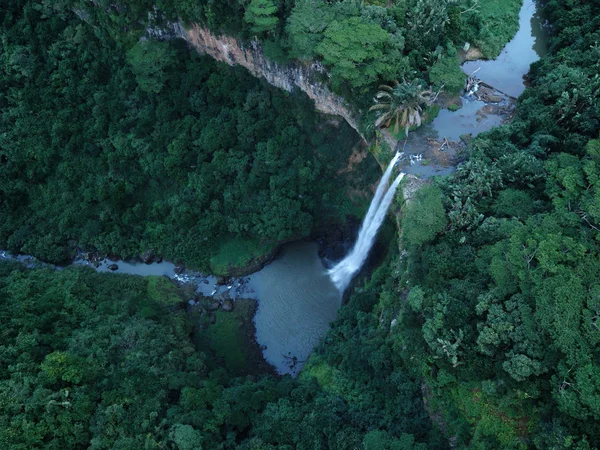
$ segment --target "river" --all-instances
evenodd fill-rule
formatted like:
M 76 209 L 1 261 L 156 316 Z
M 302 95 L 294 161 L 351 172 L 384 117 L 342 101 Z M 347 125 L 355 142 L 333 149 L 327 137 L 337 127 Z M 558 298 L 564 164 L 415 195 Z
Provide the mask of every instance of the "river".
M 343 297 L 331 280 L 318 256 L 318 247 L 316 243 L 299 242 L 285 246 L 276 260 L 262 270 L 250 276 L 249 284 L 259 300 L 255 321 L 257 342 L 267 347 L 263 353 L 266 360 L 276 367 L 279 373 L 298 374 L 314 347 L 326 333 L 329 328 L 329 323 L 335 319 Z
M 406 143 L 399 143 L 399 150 L 404 150 L 406 154 L 406 165 L 403 170 L 407 173 L 425 177 L 447 175 L 455 170 L 454 158 L 458 149 L 463 145 L 459 143 L 461 137 L 473 137 L 503 123 L 514 109 L 515 104 L 514 99 L 520 95 L 526 87 L 525 77 L 531 64 L 547 53 L 547 32 L 537 11 L 535 0 L 524 0 L 519 15 L 519 30 L 495 60 L 478 60 L 465 62 L 462 66 L 463 71 L 469 75 L 476 71 L 476 77 L 492 88 L 484 87 L 470 96 L 464 95 L 459 98 L 463 107 L 454 112 L 443 108 L 433 122 L 410 133 Z
M 257 299 L 258 306 L 254 319 L 257 343 L 263 348 L 263 357 L 281 374 L 298 375 L 315 346 L 326 333 L 331 321 L 335 320 L 342 298 L 341 292 L 335 287 L 318 255 L 318 245 L 313 242 L 297 242 L 283 246 L 276 259 L 260 271 L 244 277 L 227 279 L 227 283 L 220 283 L 217 277 L 187 270 L 167 261 L 146 264 L 139 260 L 112 260 L 107 258 L 91 262 L 82 254 L 74 260 L 72 265 L 90 267 L 99 272 L 145 276 L 166 276 L 182 284 L 192 284 L 196 292 L 208 297 L 217 297 L 225 293 L 233 300 L 244 298 Z M 45 267 L 61 270 L 65 267 L 46 264 L 28 255 L 13 255 L 6 251 L 0 251 L 0 260 L 12 260 L 21 262 L 30 268 Z
M 328 330 L 330 321 L 335 320 L 342 296 L 330 279 L 318 255 L 318 245 L 313 242 L 297 242 L 283 246 L 275 260 L 261 270 L 248 276 L 231 279 L 225 284 L 218 284 L 218 277 L 179 269 L 172 263 L 165 261 L 159 263 L 145 264 L 138 260 L 121 261 L 101 260 L 96 270 L 102 272 L 110 272 L 146 276 L 167 276 L 181 283 L 192 283 L 198 292 L 206 296 L 218 296 L 226 291 L 231 299 L 246 298 L 257 299 L 258 306 L 254 319 L 257 343 L 263 347 L 263 356 L 279 373 L 296 375 L 301 369 L 314 347 Z M 80 257 L 74 263 L 93 267 L 95 266 Z M 113 271 L 108 268 L 115 263 L 118 268 Z
M 464 63 L 462 67 L 465 73 L 470 74 L 480 68 L 477 74 L 478 78 L 502 92 L 516 98 L 524 91 L 526 84 L 523 78 L 528 72 L 531 64 L 547 53 L 547 33 L 543 26 L 543 21 L 536 10 L 535 0 L 524 0 L 519 16 L 519 30 L 513 38 L 505 47 L 496 60 L 482 61 L 471 61 Z

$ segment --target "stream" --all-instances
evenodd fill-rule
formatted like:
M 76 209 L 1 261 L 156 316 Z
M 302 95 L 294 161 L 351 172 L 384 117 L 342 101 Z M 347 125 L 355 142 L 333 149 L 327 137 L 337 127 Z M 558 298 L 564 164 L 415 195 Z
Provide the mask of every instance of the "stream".
M 468 61 L 462 65 L 463 71 L 469 75 L 476 71 L 475 76 L 488 86 L 480 86 L 480 90 L 469 96 L 463 94 L 460 98 L 463 107 L 454 112 L 443 108 L 433 122 L 410 132 L 405 146 L 404 141 L 399 142 L 397 149 L 405 152 L 405 166 L 402 170 L 406 173 L 424 177 L 447 175 L 455 170 L 455 158 L 457 150 L 463 146 L 460 139 L 473 137 L 505 122 L 514 109 L 516 99 L 526 88 L 524 77 L 527 73 L 531 64 L 547 53 L 547 32 L 543 26 L 543 21 L 538 14 L 534 0 L 524 0 L 519 15 L 519 30 L 496 59 Z
M 330 322 L 336 319 L 338 309 L 342 301 L 342 294 L 332 282 L 318 254 L 318 245 L 314 242 L 296 242 L 283 246 L 275 260 L 258 272 L 240 278 L 228 278 L 226 283 L 221 283 L 218 277 L 187 270 L 168 261 L 145 263 L 140 260 L 113 260 L 106 258 L 91 262 L 83 252 L 73 261 L 72 265 L 90 267 L 99 272 L 145 276 L 165 276 L 182 284 L 192 284 L 196 293 L 208 297 L 232 299 L 249 298 L 257 300 L 258 306 L 254 319 L 257 343 L 263 348 L 263 356 L 281 374 L 298 375 L 315 346 L 327 332 Z M 66 267 L 47 264 L 27 255 L 14 255 L 6 251 L 0 251 L 0 260 L 10 260 L 20 262 L 29 268 L 47 268 L 62 270 Z M 196 303 L 192 298 L 188 303 L 193 307 Z
M 106 259 L 92 263 L 82 256 L 76 259 L 72 264 L 89 266 L 98 271 L 144 276 L 166 276 L 180 283 L 192 283 L 197 293 L 211 297 L 224 295 L 234 301 L 239 298 L 252 298 L 257 300 L 258 308 L 254 318 L 257 342 L 263 349 L 264 358 L 282 374 L 297 375 L 315 346 L 328 331 L 330 322 L 334 320 L 342 300 L 341 292 L 335 287 L 318 255 L 318 245 L 312 242 L 299 242 L 283 246 L 277 258 L 261 270 L 248 276 L 228 280 L 227 284 L 219 284 L 217 277 L 189 271 L 165 261 L 148 264 L 136 260 L 114 261 Z M 405 152 L 403 172 L 420 176 L 447 175 L 454 170 L 453 160 L 462 135 L 474 136 L 502 123 L 515 102 L 509 97 L 517 97 L 525 88 L 523 77 L 530 65 L 546 52 L 546 36 L 532 0 L 525 0 L 520 13 L 520 30 L 495 61 L 471 61 L 464 64 L 462 69 L 469 74 L 480 67 L 477 77 L 496 89 L 490 89 L 485 98 L 475 95 L 461 97 L 463 107 L 454 113 L 444 108 L 431 124 L 424 126 L 409 134 L 406 144 L 400 141 L 398 150 Z M 0 251 L 0 260 L 17 260 L 29 267 L 45 266 L 62 269 L 42 263 L 31 257 Z
M 481 61 L 481 60 L 465 62 L 462 67 L 465 73 L 470 74 L 480 67 L 477 77 L 503 93 L 516 98 L 523 92 L 526 86 L 523 77 L 528 73 L 530 65 L 548 52 L 547 41 L 547 32 L 544 28 L 542 19 L 536 10 L 535 0 L 524 0 L 519 15 L 519 30 L 513 38 L 504 48 L 500 55 L 495 60 Z

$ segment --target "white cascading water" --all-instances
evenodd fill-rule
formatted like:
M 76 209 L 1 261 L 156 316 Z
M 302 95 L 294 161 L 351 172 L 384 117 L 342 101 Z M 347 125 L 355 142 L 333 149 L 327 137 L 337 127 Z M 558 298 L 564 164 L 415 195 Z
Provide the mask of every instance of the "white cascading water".
M 374 242 L 375 237 L 386 215 L 388 209 L 394 197 L 395 192 L 400 182 L 404 178 L 404 173 L 399 174 L 388 189 L 388 184 L 393 168 L 402 154 L 397 153 L 392 160 L 383 175 L 358 234 L 358 238 L 351 252 L 328 272 L 333 282 L 340 291 L 344 291 L 352 279 L 363 265 Z

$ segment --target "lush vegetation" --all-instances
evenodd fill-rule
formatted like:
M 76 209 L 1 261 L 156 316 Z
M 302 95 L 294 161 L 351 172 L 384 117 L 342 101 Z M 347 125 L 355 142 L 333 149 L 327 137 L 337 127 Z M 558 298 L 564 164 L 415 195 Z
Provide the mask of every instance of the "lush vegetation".
M 586 450 L 600 445 L 600 4 L 589 0 L 549 0 L 543 7 L 553 27 L 550 54 L 531 68 L 530 86 L 521 97 L 512 123 L 473 139 L 456 174 L 423 188 L 401 209 L 401 252 L 392 241 L 386 261 L 367 279 L 357 283 L 329 333 L 298 379 L 273 377 L 253 364 L 250 321 L 253 303 L 240 303 L 233 313 L 217 312 L 214 325 L 184 310 L 186 296 L 168 280 L 98 274 L 89 269 L 32 270 L 0 262 L 0 447 L 8 449 L 336 449 L 534 448 Z M 335 221 L 350 206 L 343 199 L 351 183 L 332 175 L 344 168 L 351 139 L 342 128 L 334 141 L 305 100 L 278 93 L 243 73 L 191 55 L 178 44 L 138 39 L 154 3 L 160 12 L 152 20 L 202 17 L 212 28 L 259 36 L 279 57 L 318 58 L 330 67 L 333 85 L 358 95 L 375 81 L 390 81 L 413 69 L 438 87 L 456 52 L 447 46 L 467 38 L 475 44 L 483 12 L 501 18 L 490 5 L 447 1 L 374 3 L 267 0 L 196 2 L 83 3 L 77 13 L 92 24 L 73 18 L 72 2 L 11 1 L 0 11 L 2 42 L 0 85 L 0 245 L 58 262 L 77 244 L 86 244 L 111 253 L 132 254 L 148 249 L 204 267 L 227 267 L 231 261 L 250 262 L 248 255 L 267 252 L 275 242 L 307 235 L 323 220 Z M 354 50 L 361 39 L 373 46 L 373 53 Z
M 321 61 L 329 71 L 331 88 L 362 108 L 369 106 L 372 94 L 378 84 L 412 78 L 416 75 L 432 84 L 437 82 L 442 71 L 451 79 L 446 88 L 455 95 L 462 86 L 462 80 L 456 89 L 456 77 L 462 78 L 456 57 L 457 51 L 467 42 L 480 48 L 486 57 L 495 57 L 518 29 L 518 14 L 521 4 L 520 0 L 371 0 L 367 1 L 345 0 L 336 1 L 318 0 L 215 0 L 207 2 L 164 0 L 156 1 L 140 0 L 124 2 L 106 2 L 105 8 L 98 8 L 89 2 L 80 0 L 66 0 L 64 4 L 73 5 L 85 12 L 89 21 L 109 30 L 113 36 L 130 39 L 133 32 L 143 33 L 148 20 L 146 12 L 156 5 L 150 23 L 158 27 L 163 22 L 180 17 L 186 24 L 199 23 L 216 32 L 240 37 L 244 41 L 256 39 L 262 43 L 268 58 L 277 61 Z
M 422 121 L 421 115 L 423 111 L 422 105 L 430 105 L 432 92 L 425 89 L 414 80 L 410 83 L 405 81 L 398 83 L 393 87 L 386 85 L 381 85 L 375 97 L 376 104 L 370 107 L 369 110 L 378 112 L 378 117 L 374 125 L 378 127 L 384 125 L 388 128 L 393 122 L 394 126 L 393 131 L 397 134 L 401 125 L 405 134 L 408 134 L 409 128 L 414 126 L 417 127 L 421 125 Z
M 377 177 L 376 165 L 365 160 L 362 180 L 336 173 L 346 166 L 346 150 L 356 143 L 357 137 L 344 123 L 338 128 L 324 126 L 307 99 L 270 88 L 241 69 L 231 69 L 190 53 L 181 43 L 143 40 L 133 44 L 114 40 L 102 30 L 84 24 L 75 17 L 61 17 L 34 1 L 12 1 L 0 11 L 2 42 L 0 92 L 0 248 L 32 254 L 50 262 L 64 262 L 77 244 L 124 256 L 132 256 L 151 249 L 166 257 L 209 271 L 225 273 L 230 266 L 242 266 L 271 251 L 277 243 L 310 235 L 317 227 L 342 219 L 352 206 L 346 194 L 347 189 Z
M 482 135 L 472 142 L 465 161 L 454 176 L 435 182 L 435 187 L 421 192 L 407 209 L 403 222 L 403 242 L 409 253 L 399 264 L 402 271 L 399 286 L 408 284 L 407 301 L 394 304 L 402 319 L 397 339 L 409 349 L 414 361 L 418 361 L 429 391 L 429 402 L 449 436 L 455 436 L 460 446 L 476 448 L 594 448 L 600 445 L 600 322 L 600 211 L 600 85 L 599 70 L 600 8 L 597 3 L 581 1 L 562 2 L 550 0 L 544 9 L 554 27 L 550 56 L 533 65 L 530 75 L 531 85 L 519 100 L 516 116 L 511 124 Z
M 346 449 L 361 446 L 374 450 L 384 448 L 409 450 L 431 448 L 415 441 L 437 441 L 422 405 L 419 379 L 411 376 L 394 350 L 386 330 L 378 329 L 376 316 L 370 313 L 389 272 L 381 269 L 364 292 L 353 297 L 320 352 L 300 380 L 267 376 L 243 377 L 246 366 L 239 341 L 232 338 L 243 314 L 219 312 L 214 328 L 201 321 L 195 340 L 189 339 L 194 329 L 182 306 L 185 298 L 166 278 L 150 278 L 96 273 L 88 268 L 72 268 L 62 271 L 28 270 L 12 263 L 0 263 L 0 318 L 3 324 L 0 352 L 0 446 L 7 450 L 47 448 L 60 449 L 164 448 L 186 450 L 218 448 L 231 449 L 298 449 L 319 448 Z

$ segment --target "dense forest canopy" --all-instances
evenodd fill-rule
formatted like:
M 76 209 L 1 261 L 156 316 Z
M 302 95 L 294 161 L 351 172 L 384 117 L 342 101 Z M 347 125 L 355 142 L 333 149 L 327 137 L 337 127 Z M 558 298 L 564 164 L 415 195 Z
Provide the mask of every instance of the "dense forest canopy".
M 434 403 L 460 441 L 476 448 L 501 448 L 535 446 L 539 448 L 588 448 L 600 445 L 600 315 L 600 216 L 597 211 L 600 206 L 600 83 L 599 70 L 600 3 L 549 1 L 543 10 L 552 25 L 551 54 L 533 65 L 529 77 L 531 85 L 520 98 L 513 123 L 480 136 L 470 144 L 467 160 L 453 176 L 434 183 L 442 195 L 443 210 L 436 202 L 422 198 L 409 207 L 403 222 L 403 243 L 408 246 L 408 257 L 400 262 L 408 285 L 406 306 L 395 306 L 402 311 L 403 323 L 399 337 L 419 361 Z M 438 217 L 441 212 L 448 222 L 440 230 L 437 219 L 430 222 L 431 232 L 424 232 L 413 223 L 421 216 Z
M 478 48 L 485 57 L 497 57 L 506 41 L 518 30 L 519 0 L 402 0 L 394 1 L 368 0 L 214 0 L 207 2 L 173 0 L 101 1 L 91 3 L 79 0 L 66 0 L 51 8 L 63 11 L 73 7 L 85 14 L 86 20 L 101 27 L 118 40 L 131 40 L 145 33 L 148 26 L 159 28 L 180 19 L 186 27 L 198 23 L 216 32 L 238 37 L 244 41 L 257 40 L 263 45 L 266 56 L 277 62 L 317 60 L 323 62 L 330 76 L 329 81 L 334 91 L 347 97 L 354 105 L 363 107 L 370 103 L 372 92 L 377 83 L 419 77 L 441 88 L 440 71 L 444 73 L 444 84 L 454 92 L 461 88 L 464 75 L 458 65 L 457 51 L 467 42 Z M 150 20 L 147 11 L 153 11 Z
M 197 329 L 207 324 L 185 314 L 185 294 L 165 279 L 95 274 L 91 269 L 29 270 L 11 263 L 0 262 L 0 447 L 10 449 L 210 449 L 426 449 L 445 448 L 588 449 L 600 447 L 600 5 L 595 0 L 549 0 L 541 6 L 552 27 L 550 54 L 533 65 L 512 122 L 472 140 L 457 173 L 424 186 L 408 204 L 396 204 L 400 222 L 399 250 L 393 242 L 383 264 L 355 287 L 328 334 L 297 379 L 230 370 Z M 331 176 L 345 167 L 353 137 L 342 128 L 333 135 L 303 100 L 271 89 L 247 74 L 190 54 L 181 43 L 141 39 L 148 21 L 184 19 L 247 39 L 258 37 L 275 58 L 321 59 L 330 69 L 333 87 L 359 102 L 382 82 L 416 71 L 415 78 L 427 78 L 431 68 L 456 57 L 456 46 L 467 40 L 495 55 L 506 39 L 489 27 L 520 2 L 414 0 L 382 2 L 300 0 L 109 2 L 11 0 L 1 9 L 0 100 L 0 245 L 59 262 L 78 243 L 121 254 L 134 254 L 148 248 L 208 268 L 223 242 L 262 247 L 310 233 L 322 217 L 334 224 L 351 206 L 343 198 L 352 182 Z M 355 48 L 365 40 L 373 46 L 373 54 Z M 354 54 L 360 70 L 347 66 Z M 364 165 L 350 175 L 364 174 Z
M 68 20 L 57 15 L 46 15 L 36 2 L 13 2 L 1 12 L 3 53 L 0 59 L 5 69 L 0 76 L 1 139 L 0 190 L 0 247 L 31 254 L 52 262 L 64 262 L 77 244 L 124 256 L 132 256 L 149 249 L 208 271 L 226 241 L 233 240 L 261 255 L 281 241 L 303 238 L 333 218 L 341 220 L 353 205 L 344 197 L 347 186 L 363 186 L 376 175 L 365 162 L 362 179 L 338 174 L 347 165 L 347 152 L 358 140 L 345 124 L 337 128 L 323 124 L 307 99 L 270 88 L 241 69 L 232 69 L 192 54 L 178 42 L 141 41 L 128 48 L 74 17 Z
M 239 377 L 225 369 L 219 357 L 209 351 L 200 352 L 190 343 L 191 323 L 181 306 L 185 298 L 165 277 L 139 277 L 96 273 L 87 268 L 72 268 L 58 272 L 47 270 L 25 270 L 13 264 L 0 262 L 0 315 L 3 325 L 0 353 L 0 447 L 9 450 L 42 448 L 61 449 L 166 449 L 195 450 L 204 448 L 253 449 L 335 448 L 346 449 L 364 445 L 367 449 L 394 448 L 409 450 L 430 448 L 414 440 L 438 441 L 420 401 L 419 381 L 395 366 L 401 362 L 394 354 L 386 331 L 377 329 L 377 318 L 369 314 L 388 272 L 384 270 L 368 291 L 353 298 L 338 321 L 336 334 L 329 337 L 326 348 L 310 371 L 299 379 L 267 377 Z

